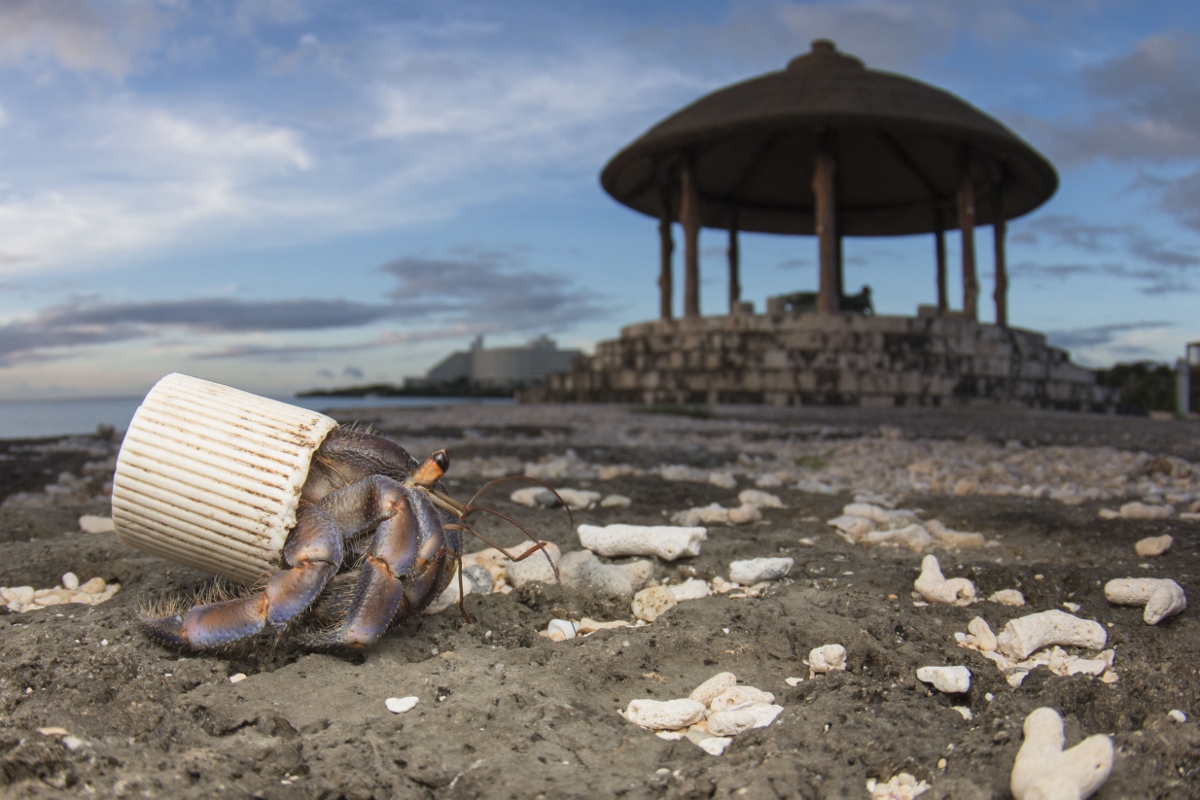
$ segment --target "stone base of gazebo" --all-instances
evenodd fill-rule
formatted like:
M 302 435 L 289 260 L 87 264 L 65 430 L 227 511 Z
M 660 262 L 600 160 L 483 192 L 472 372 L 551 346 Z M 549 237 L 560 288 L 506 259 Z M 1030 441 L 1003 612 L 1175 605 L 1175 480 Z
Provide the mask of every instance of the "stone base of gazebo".
M 587 402 L 805 405 L 928 406 L 998 402 L 1065 410 L 1109 411 L 1117 401 L 1116 391 L 1097 385 L 1095 373 L 1071 363 L 1067 352 L 1047 344 L 1044 336 L 1035 332 L 982 324 L 958 316 L 913 317 L 807 313 L 796 315 L 737 315 L 649 321 L 624 327 L 618 340 L 598 343 L 595 356 L 577 359 L 570 372 L 548 375 L 543 388 L 523 392 L 518 398 L 525 402 Z

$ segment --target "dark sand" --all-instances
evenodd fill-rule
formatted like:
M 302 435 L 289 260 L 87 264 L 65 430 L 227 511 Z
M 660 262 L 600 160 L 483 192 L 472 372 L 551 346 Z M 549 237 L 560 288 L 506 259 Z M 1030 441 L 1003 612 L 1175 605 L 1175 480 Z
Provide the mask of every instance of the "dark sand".
M 1200 523 L 1097 521 L 1097 502 L 1071 507 L 1047 500 L 931 495 L 902 498 L 955 528 L 1001 538 L 1001 547 L 940 556 L 946 573 L 973 579 L 983 597 L 1000 588 L 1020 587 L 1028 604 L 1019 609 L 984 603 L 971 607 L 915 607 L 909 595 L 921 556 L 906 550 L 854 547 L 823 524 L 850 499 L 773 488 L 789 508 L 765 511 L 766 524 L 712 529 L 699 557 L 656 567 L 658 579 L 726 576 L 731 559 L 785 555 L 797 560 L 791 575 L 758 600 L 714 597 L 682 604 L 646 628 L 608 631 L 557 645 L 536 634 L 552 616 L 630 617 L 627 603 L 568 591 L 566 610 L 554 586 L 467 599 L 475 624 L 463 625 L 456 609 L 400 622 L 364 658 L 306 653 L 285 636 L 217 655 L 181 655 L 150 642 L 133 619 L 142 598 L 204 585 L 204 575 L 122 546 L 113 535 L 78 533 L 78 515 L 107 512 L 103 477 L 37 507 L 19 503 L 0 508 L 0 585 L 52 586 L 65 571 L 119 580 L 124 589 L 103 606 L 72 605 L 0 618 L 0 794 L 7 797 L 627 797 L 867 798 L 866 781 L 906 771 L 933 784 L 922 800 L 1005 798 L 1025 715 L 1047 705 L 1064 715 L 1069 745 L 1092 733 L 1111 733 L 1118 754 L 1112 776 L 1095 798 L 1200 798 L 1200 628 L 1194 608 L 1153 628 L 1142 623 L 1141 609 L 1111 606 L 1102 595 L 1105 580 L 1128 576 L 1172 577 L 1200 602 Z M 1027 413 L 728 409 L 721 414 L 771 423 L 780 436 L 846 438 L 895 424 L 907 436 L 979 436 L 1037 444 L 1104 444 L 1200 460 L 1200 425 L 1184 423 Z M 1039 667 L 1015 690 L 981 654 L 957 646 L 952 635 L 981 613 L 997 632 L 1007 620 L 1069 601 L 1080 604 L 1079 616 L 1107 623 L 1120 681 L 1112 686 L 1084 676 L 1058 677 Z M 679 698 L 719 670 L 773 693 L 785 710 L 772 726 L 739 735 L 724 756 L 713 758 L 688 741 L 666 742 L 617 715 L 633 698 Z M 571 424 L 530 422 L 515 409 L 496 409 L 488 426 L 454 427 L 443 412 L 387 411 L 366 418 L 399 440 L 442 441 L 455 460 L 506 453 L 532 460 L 575 444 Z M 558 482 L 631 496 L 632 508 L 578 512 L 576 522 L 662 524 L 662 511 L 733 500 L 739 490 L 626 476 L 602 483 Z M 79 448 L 51 454 L 0 443 L 0 495 L 39 489 L 64 470 L 77 474 L 108 445 L 79 439 Z M 718 465 L 738 455 L 696 447 L 606 448 L 589 440 L 579 454 L 598 463 Z M 568 551 L 579 547 L 562 511 L 524 509 L 509 502 L 507 488 L 494 494 L 494 505 Z M 967 664 L 974 678 L 966 700 L 951 699 L 914 680 L 917 667 L 936 664 Z M 785 677 L 808 677 L 801 660 L 815 646 L 835 642 L 848 648 L 849 670 L 786 686 Z M 1133 554 L 1134 541 L 1163 532 L 1177 539 L 1170 553 L 1149 563 Z M 400 716 L 384 710 L 385 697 L 418 695 L 418 707 Z M 514 544 L 520 537 L 487 520 L 480 526 Z M 452 487 L 466 498 L 484 481 L 473 477 Z M 1189 715 L 1182 725 L 1166 716 L 1174 708 Z M 950 708 L 966 704 L 973 721 Z M 718 421 L 688 423 L 701 432 Z

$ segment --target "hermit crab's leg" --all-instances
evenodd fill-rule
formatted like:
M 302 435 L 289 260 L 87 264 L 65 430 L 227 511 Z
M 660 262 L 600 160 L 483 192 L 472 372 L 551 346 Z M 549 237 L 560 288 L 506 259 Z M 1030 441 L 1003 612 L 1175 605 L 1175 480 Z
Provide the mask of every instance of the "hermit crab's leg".
M 449 579 L 457 553 L 449 553 L 441 516 L 422 490 L 406 490 L 396 503 L 397 513 L 379 526 L 361 566 L 359 580 L 344 620 L 338 626 L 309 633 L 305 638 L 305 645 L 321 648 L 364 649 L 381 636 L 396 617 L 421 610 L 442 590 Z
M 141 620 L 151 636 L 166 644 L 198 650 L 218 648 L 262 632 L 269 625 L 278 630 L 305 610 L 320 593 L 329 577 L 339 569 L 343 554 L 343 536 L 331 516 L 321 508 L 306 504 L 298 512 L 297 523 L 284 546 L 283 559 L 289 568 L 277 572 L 269 578 L 265 588 L 241 598 L 197 606 L 185 612 L 162 616 L 142 615 Z

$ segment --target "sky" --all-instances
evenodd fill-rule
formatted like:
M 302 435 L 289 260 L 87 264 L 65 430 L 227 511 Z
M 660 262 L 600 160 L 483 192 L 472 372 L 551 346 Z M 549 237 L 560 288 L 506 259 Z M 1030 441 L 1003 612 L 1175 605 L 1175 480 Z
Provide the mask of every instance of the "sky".
M 0 400 L 140 395 L 162 375 L 176 370 L 275 396 L 315 387 L 403 381 L 483 334 L 489 346 L 514 345 L 544 334 L 587 352 L 626 325 L 658 316 L 656 222 L 613 201 L 599 186 L 598 173 L 614 154 L 660 120 L 711 90 L 782 67 L 819 37 L 876 67 L 947 89 L 1002 122 L 1052 160 L 1061 176 L 1058 193 L 1036 211 L 1009 224 L 1010 324 L 1039 331 L 1089 367 L 1143 359 L 1174 361 L 1200 334 L 1200 8 L 1189 0 L 1153 3 L 1115 0 L 869 0 L 845 2 L 578 0 L 443 2 L 0 0 Z M 871 284 L 877 312 L 913 315 L 918 304 L 935 302 L 932 236 L 846 239 L 846 289 Z M 767 295 L 817 288 L 815 238 L 744 234 L 741 241 L 743 296 L 762 311 Z M 703 313 L 724 313 L 726 235 L 708 230 L 701 235 Z M 980 230 L 981 318 L 990 322 L 991 231 Z M 950 264 L 958 256 L 957 236 L 949 235 Z M 962 298 L 951 269 L 951 298 Z

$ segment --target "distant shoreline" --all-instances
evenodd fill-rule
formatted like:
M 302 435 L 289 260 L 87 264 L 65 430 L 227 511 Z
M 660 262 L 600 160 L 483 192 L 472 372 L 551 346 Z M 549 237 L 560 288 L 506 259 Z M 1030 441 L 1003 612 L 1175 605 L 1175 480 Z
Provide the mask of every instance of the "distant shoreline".
M 451 384 L 427 385 L 416 387 L 396 386 L 392 384 L 375 384 L 327 389 L 314 389 L 295 393 L 297 398 L 328 397 L 356 397 L 360 398 L 379 397 L 450 397 L 473 398 L 511 398 L 514 394 L 515 389 L 503 387 L 490 387 L 456 382 Z

